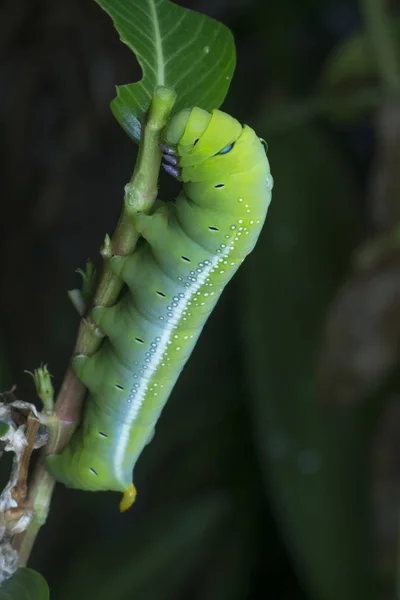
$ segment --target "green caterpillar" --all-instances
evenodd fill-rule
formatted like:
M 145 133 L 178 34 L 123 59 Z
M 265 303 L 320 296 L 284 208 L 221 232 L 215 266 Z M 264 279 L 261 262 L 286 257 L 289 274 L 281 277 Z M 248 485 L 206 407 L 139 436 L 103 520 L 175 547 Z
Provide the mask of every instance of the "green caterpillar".
M 136 491 L 132 482 L 133 468 L 144 447 L 152 437 L 155 425 L 181 371 L 192 351 L 207 319 L 226 285 L 255 245 L 263 225 L 270 202 L 273 182 L 263 144 L 252 129 L 223 112 L 215 110 L 210 113 L 198 108 L 184 110 L 172 118 L 164 133 L 164 168 L 183 182 L 183 188 L 174 203 L 166 204 L 150 215 L 137 214 L 132 222 L 146 242 L 128 257 L 114 257 L 111 261 L 113 270 L 127 285 L 128 291 L 114 307 L 96 307 L 93 311 L 94 319 L 107 337 L 97 353 L 90 357 L 78 355 L 73 359 L 73 370 L 89 390 L 82 424 L 61 454 L 48 456 L 47 462 L 50 473 L 67 486 L 87 490 L 112 490 L 124 492 L 120 507 L 124 511 L 134 503 Z

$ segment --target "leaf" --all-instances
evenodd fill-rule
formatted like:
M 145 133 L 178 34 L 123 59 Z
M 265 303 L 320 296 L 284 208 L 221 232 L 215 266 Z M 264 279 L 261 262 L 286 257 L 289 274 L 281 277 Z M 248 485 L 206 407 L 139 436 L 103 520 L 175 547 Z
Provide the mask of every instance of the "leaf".
M 9 431 L 10 430 L 10 426 L 8 423 L 1 421 L 0 422 L 0 438 L 1 438 L 6 435 Z
M 356 32 L 342 40 L 332 51 L 328 57 L 323 68 L 320 80 L 320 84 L 326 88 L 335 88 L 345 84 L 357 82 L 361 83 L 365 80 L 378 78 L 379 74 L 373 51 L 369 44 L 369 40 L 365 31 L 361 30 Z M 397 55 L 400 60 L 400 23 L 398 19 L 393 19 L 390 25 L 394 40 L 396 44 Z
M 253 568 L 259 559 L 257 555 L 257 535 L 260 526 L 257 511 L 254 504 L 243 503 L 238 511 L 234 513 L 233 519 L 229 522 L 223 537 L 222 536 L 214 543 L 213 552 L 210 552 L 209 562 L 210 566 L 201 583 L 199 596 L 200 600 L 241 600 L 251 597 Z
M 234 41 L 230 30 L 222 24 L 202 14 L 178 6 L 168 0 L 95 0 L 99 5 L 110 15 L 122 41 L 135 53 L 143 72 L 143 77 L 140 82 L 117 87 L 117 96 L 110 105 L 114 115 L 126 132 L 137 142 L 140 137 L 140 126 L 139 117 L 145 113 L 148 108 L 154 90 L 158 84 L 174 88 L 178 96 L 173 112 L 195 105 L 207 110 L 220 107 L 226 95 L 234 72 L 236 60 Z
M 168 513 L 161 511 L 161 515 L 152 518 L 152 523 L 144 522 L 135 529 L 134 540 L 130 534 L 110 541 L 106 553 L 103 547 L 94 554 L 87 547 L 81 550 L 78 562 L 74 556 L 74 578 L 67 577 L 57 597 L 63 600 L 81 597 L 87 599 L 106 600 L 111 597 L 115 600 L 124 600 L 128 598 L 145 598 L 149 600 L 169 600 L 180 597 L 180 592 L 190 576 L 196 569 L 202 556 L 208 552 L 221 525 L 229 514 L 231 508 L 227 496 L 219 494 L 210 494 L 191 504 Z
M 270 210 L 263 233 L 254 252 L 245 263 L 240 312 L 245 315 L 243 335 L 246 345 L 243 353 L 248 362 L 249 382 L 257 446 L 268 492 L 271 496 L 279 525 L 310 599 L 315 600 L 334 600 L 375 599 L 374 577 L 370 562 L 371 554 L 367 471 L 369 456 L 366 446 L 366 426 L 361 414 L 323 410 L 323 399 L 317 395 L 316 366 L 327 309 L 347 268 L 360 220 L 354 204 L 355 191 L 351 173 L 344 161 L 320 130 L 309 125 L 268 139 L 275 186 Z
M 49 600 L 50 596 L 48 586 L 44 578 L 37 572 L 31 569 L 25 568 L 19 568 L 10 579 L 4 581 L 0 588 L 0 600 Z

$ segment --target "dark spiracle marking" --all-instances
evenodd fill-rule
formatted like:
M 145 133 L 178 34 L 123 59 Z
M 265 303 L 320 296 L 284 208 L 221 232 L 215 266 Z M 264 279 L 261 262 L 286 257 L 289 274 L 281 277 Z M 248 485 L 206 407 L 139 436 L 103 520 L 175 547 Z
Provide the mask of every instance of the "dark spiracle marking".
M 181 256 L 182 260 L 186 261 L 187 262 L 191 262 L 191 261 L 188 257 L 184 256 Z
M 140 338 L 136 337 L 135 340 L 139 343 L 143 344 L 144 342 L 145 341 Z
M 98 473 L 94 470 L 96 469 L 90 468 L 89 467 L 89 471 L 93 474 L 97 476 L 98 476 Z
M 156 292 L 159 296 L 164 297 L 166 296 L 163 292 L 159 291 Z
M 216 184 L 214 187 L 218 189 L 218 188 L 222 188 L 226 185 L 222 183 L 219 184 Z
M 123 391 L 124 389 L 124 387 L 118 384 L 115 384 L 115 388 L 116 388 Z
M 219 229 L 217 227 L 213 226 L 209 226 L 208 229 L 212 231 L 219 231 Z

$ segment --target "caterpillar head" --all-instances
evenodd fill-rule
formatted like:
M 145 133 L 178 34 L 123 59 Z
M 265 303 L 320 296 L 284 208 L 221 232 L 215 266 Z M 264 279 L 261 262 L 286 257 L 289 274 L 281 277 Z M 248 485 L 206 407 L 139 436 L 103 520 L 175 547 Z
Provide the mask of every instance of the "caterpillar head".
M 199 108 L 185 109 L 172 118 L 165 132 L 164 142 L 175 149 L 164 148 L 174 153 L 166 168 L 184 182 L 184 195 L 177 200 L 180 221 L 184 224 L 185 230 L 195 239 L 201 239 L 202 244 L 213 251 L 213 243 L 226 244 L 226 240 L 232 238 L 236 243 L 235 252 L 244 255 L 253 247 L 263 224 L 271 197 L 272 179 L 265 151 L 260 139 L 250 127 L 241 125 L 238 121 L 227 114 L 218 110 L 209 113 Z M 211 235 L 214 241 L 210 244 L 208 239 Z
M 179 159 L 179 167 L 183 169 L 198 165 L 219 154 L 227 151 L 230 147 L 240 136 L 242 132 L 242 125 L 235 119 L 222 111 L 214 110 L 210 113 L 198 107 L 190 109 L 185 109 L 172 118 L 166 130 L 164 137 L 165 144 L 175 146 Z M 184 176 L 183 181 L 188 180 Z

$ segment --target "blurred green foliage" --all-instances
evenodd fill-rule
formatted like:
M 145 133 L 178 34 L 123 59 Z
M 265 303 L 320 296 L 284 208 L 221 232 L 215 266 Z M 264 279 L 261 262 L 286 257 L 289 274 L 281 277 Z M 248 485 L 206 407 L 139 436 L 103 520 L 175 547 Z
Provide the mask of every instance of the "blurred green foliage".
M 31 569 L 24 568 L 20 568 L 14 575 L 13 577 L 2 584 L 0 591 L 0 600 L 49 600 L 50 596 L 48 587 L 45 581 L 41 575 Z
M 398 162 L 386 158 L 396 156 L 398 137 L 395 112 L 388 112 L 378 72 L 367 64 L 362 81 L 350 67 L 355 62 L 343 50 L 360 25 L 359 4 L 352 0 L 285 0 L 279 3 L 245 0 L 186 1 L 185 5 L 218 19 L 232 29 L 237 45 L 238 67 L 224 108 L 253 127 L 267 140 L 275 184 L 270 212 L 260 242 L 218 304 L 160 420 L 156 434 L 137 467 L 138 501 L 128 514 L 118 515 L 116 495 L 75 492 L 58 486 L 49 520 L 39 537 L 32 562 L 48 579 L 54 600 L 69 598 L 167 599 L 244 600 L 271 597 L 277 600 L 387 600 L 393 599 L 397 546 L 398 492 L 395 436 L 382 418 L 398 391 L 398 376 L 388 382 L 388 373 L 397 370 L 400 326 L 396 287 L 400 277 L 399 258 L 394 249 L 364 271 L 353 268 L 354 248 L 397 225 Z M 91 0 L 44 1 L 34 8 L 27 0 L 20 0 L 17 19 L 8 2 L 1 9 L 1 21 L 12 24 L 4 42 L 13 75 L 6 79 L 7 102 L 0 103 L 6 151 L 3 180 L 10 190 L 2 225 L 3 256 L 1 309 L 7 358 L 15 374 L 45 360 L 59 382 L 73 344 L 77 320 L 63 294 L 71 286 L 73 270 L 94 252 L 117 218 L 122 191 L 133 167 L 133 143 L 119 131 L 108 110 L 115 84 L 141 79 L 130 53 L 118 42 L 107 18 Z M 352 71 L 344 89 L 321 91 L 320 83 L 337 43 L 344 71 Z M 353 107 L 347 123 L 324 119 L 348 103 Z M 172 199 L 177 187 L 162 175 L 160 196 Z M 27 382 L 17 378 L 23 399 L 30 393 Z M 387 129 L 377 125 L 376 116 L 383 116 Z
M 374 574 L 371 568 L 368 548 L 369 534 L 366 517 L 368 500 L 365 496 L 365 463 L 368 457 L 357 454 L 359 430 L 350 413 L 341 418 L 322 406 L 324 399 L 318 396 L 316 381 L 317 357 L 326 310 L 337 287 L 353 246 L 358 226 L 354 200 L 356 189 L 351 170 L 323 132 L 311 125 L 297 127 L 283 136 L 269 137 L 271 163 L 274 167 L 275 188 L 274 200 L 259 248 L 248 261 L 241 295 L 243 332 L 246 348 L 244 355 L 251 384 L 249 396 L 253 403 L 255 433 L 267 486 L 274 501 L 276 514 L 300 572 L 316 598 L 350 600 L 356 598 L 375 598 Z M 266 285 L 260 286 L 261 276 Z

